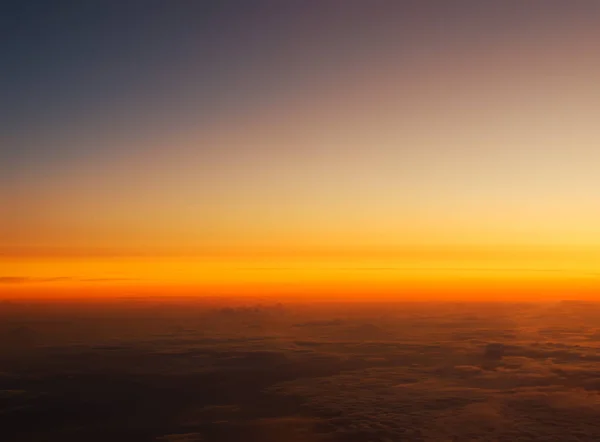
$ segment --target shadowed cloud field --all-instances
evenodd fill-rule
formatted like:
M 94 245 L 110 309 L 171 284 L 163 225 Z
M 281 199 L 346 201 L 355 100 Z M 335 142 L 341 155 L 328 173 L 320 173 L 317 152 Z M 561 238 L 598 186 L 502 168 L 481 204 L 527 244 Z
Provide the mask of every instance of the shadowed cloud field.
M 267 305 L 215 304 L 209 302 L 136 300 L 91 305 L 2 303 L 0 334 L 0 427 L 5 441 L 451 441 L 455 440 L 542 441 L 597 441 L 600 436 L 600 308 L 594 304 L 571 302 L 548 304 L 380 304 Z

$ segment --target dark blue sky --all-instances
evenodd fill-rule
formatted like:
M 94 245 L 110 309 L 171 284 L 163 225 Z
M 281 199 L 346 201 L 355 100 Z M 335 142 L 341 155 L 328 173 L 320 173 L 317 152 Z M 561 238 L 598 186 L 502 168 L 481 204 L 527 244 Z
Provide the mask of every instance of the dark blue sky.
M 243 103 L 244 94 L 255 94 L 263 88 L 276 88 L 280 71 L 270 69 L 269 60 L 293 62 L 294 57 L 281 53 L 290 51 L 309 52 L 310 56 L 300 55 L 297 70 L 306 75 L 310 59 L 316 67 L 321 64 L 320 55 L 342 58 L 344 51 L 376 50 L 376 46 L 387 41 L 380 34 L 398 31 L 398 39 L 406 39 L 405 46 L 418 45 L 419 29 L 428 34 L 439 33 L 441 38 L 453 38 L 461 34 L 484 39 L 496 33 L 510 33 L 514 27 L 532 26 L 565 14 L 586 17 L 586 10 L 598 12 L 594 2 L 541 2 L 523 7 L 522 2 L 432 1 L 293 1 L 289 2 L 224 0 L 176 1 L 157 0 L 51 1 L 2 1 L 0 47 L 2 58 L 1 105 L 3 135 L 30 133 L 51 128 L 102 122 L 106 118 L 110 126 L 152 107 L 172 106 L 186 115 L 186 105 L 197 107 L 200 100 L 207 114 L 231 100 Z M 4 146 L 2 156 L 13 153 L 13 147 Z

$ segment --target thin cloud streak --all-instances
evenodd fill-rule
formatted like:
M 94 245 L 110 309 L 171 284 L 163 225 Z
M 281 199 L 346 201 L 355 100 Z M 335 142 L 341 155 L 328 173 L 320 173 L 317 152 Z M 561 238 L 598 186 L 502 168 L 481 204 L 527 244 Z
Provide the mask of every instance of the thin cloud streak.
M 485 268 L 453 267 L 327 267 L 327 270 L 340 271 L 418 271 L 440 271 L 459 272 L 463 271 L 472 272 L 520 272 L 543 273 L 560 273 L 596 277 L 600 277 L 600 273 L 586 272 L 578 272 L 565 269 L 545 269 L 523 268 Z M 251 270 L 271 271 L 276 270 L 286 271 L 289 270 L 297 270 L 297 267 L 239 267 L 234 270 L 242 270 L 246 271 Z
M 53 282 L 107 282 L 130 281 L 137 281 L 137 278 L 79 278 L 63 276 L 64 277 L 51 277 L 45 278 L 33 277 L 11 276 L 0 277 L 0 284 L 16 284 L 14 285 L 23 284 L 29 284 Z

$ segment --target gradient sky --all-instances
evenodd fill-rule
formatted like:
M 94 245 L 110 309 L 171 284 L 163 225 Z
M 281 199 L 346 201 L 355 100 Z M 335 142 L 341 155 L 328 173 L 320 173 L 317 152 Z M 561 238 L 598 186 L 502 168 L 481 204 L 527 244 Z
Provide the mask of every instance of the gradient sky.
M 338 296 L 455 297 L 583 296 L 600 297 L 600 7 L 599 1 L 227 1 L 18 1 L 2 3 L 0 46 L 2 61 L 0 88 L 0 293 L 19 297 L 32 293 L 86 293 L 313 294 Z

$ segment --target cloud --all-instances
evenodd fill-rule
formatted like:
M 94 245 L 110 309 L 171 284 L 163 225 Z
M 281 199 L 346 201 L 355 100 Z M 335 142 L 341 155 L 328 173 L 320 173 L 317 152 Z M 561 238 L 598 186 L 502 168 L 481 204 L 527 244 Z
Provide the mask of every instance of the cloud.
M 53 282 L 70 281 L 74 278 L 65 276 L 61 277 L 41 278 L 32 277 L 12 276 L 2 276 L 0 279 L 0 284 L 23 284 L 36 283 Z
M 201 442 L 205 440 L 200 433 L 182 433 L 178 434 L 171 434 L 159 437 L 157 440 L 165 442 Z
M 29 284 L 53 282 L 66 282 L 70 281 L 85 282 L 101 282 L 134 281 L 138 279 L 132 278 L 109 278 L 111 277 L 103 278 L 77 278 L 70 276 L 48 277 L 37 277 L 15 276 L 0 276 L 0 284 Z
M 135 278 L 130 278 L 110 277 L 107 277 L 103 278 L 85 278 L 77 279 L 78 281 L 85 282 L 107 282 L 134 281 L 138 281 L 141 279 Z
M 600 390 L 598 361 L 583 356 L 597 354 L 598 343 L 587 338 L 597 332 L 597 313 L 591 316 L 589 307 L 571 317 L 533 307 L 440 306 L 412 312 L 403 308 L 392 314 L 387 310 L 349 313 L 329 308 L 327 315 L 310 311 L 250 307 L 211 308 L 197 312 L 184 307 L 184 314 L 160 315 L 147 324 L 149 309 L 129 310 L 122 323 L 112 320 L 105 322 L 107 345 L 44 347 L 50 373 L 40 374 L 50 397 L 90 417 L 100 408 L 126 427 L 132 415 L 139 416 L 141 426 L 151 422 L 163 440 L 285 440 L 336 441 L 545 440 L 600 440 Z M 152 334 L 141 332 L 142 340 L 128 342 L 118 333 L 129 333 L 134 327 L 148 327 Z M 85 336 L 85 325 L 99 332 L 102 322 L 69 324 L 79 337 Z M 58 327 L 55 323 L 31 324 L 41 331 L 39 339 L 47 339 Z M 487 346 L 503 349 L 502 356 L 491 361 L 484 357 Z M 87 409 L 77 400 L 83 394 L 91 405 Z M 63 373 L 76 373 L 72 379 L 56 378 Z M 247 327 L 256 323 L 270 326 L 258 330 Z M 565 332 L 549 337 L 546 331 L 550 329 Z M 100 407 L 108 401 L 122 406 Z M 119 400 L 131 396 L 136 401 Z
M 334 327 L 343 325 L 343 321 L 340 319 L 334 319 L 330 320 L 317 320 L 294 324 L 294 327 Z

